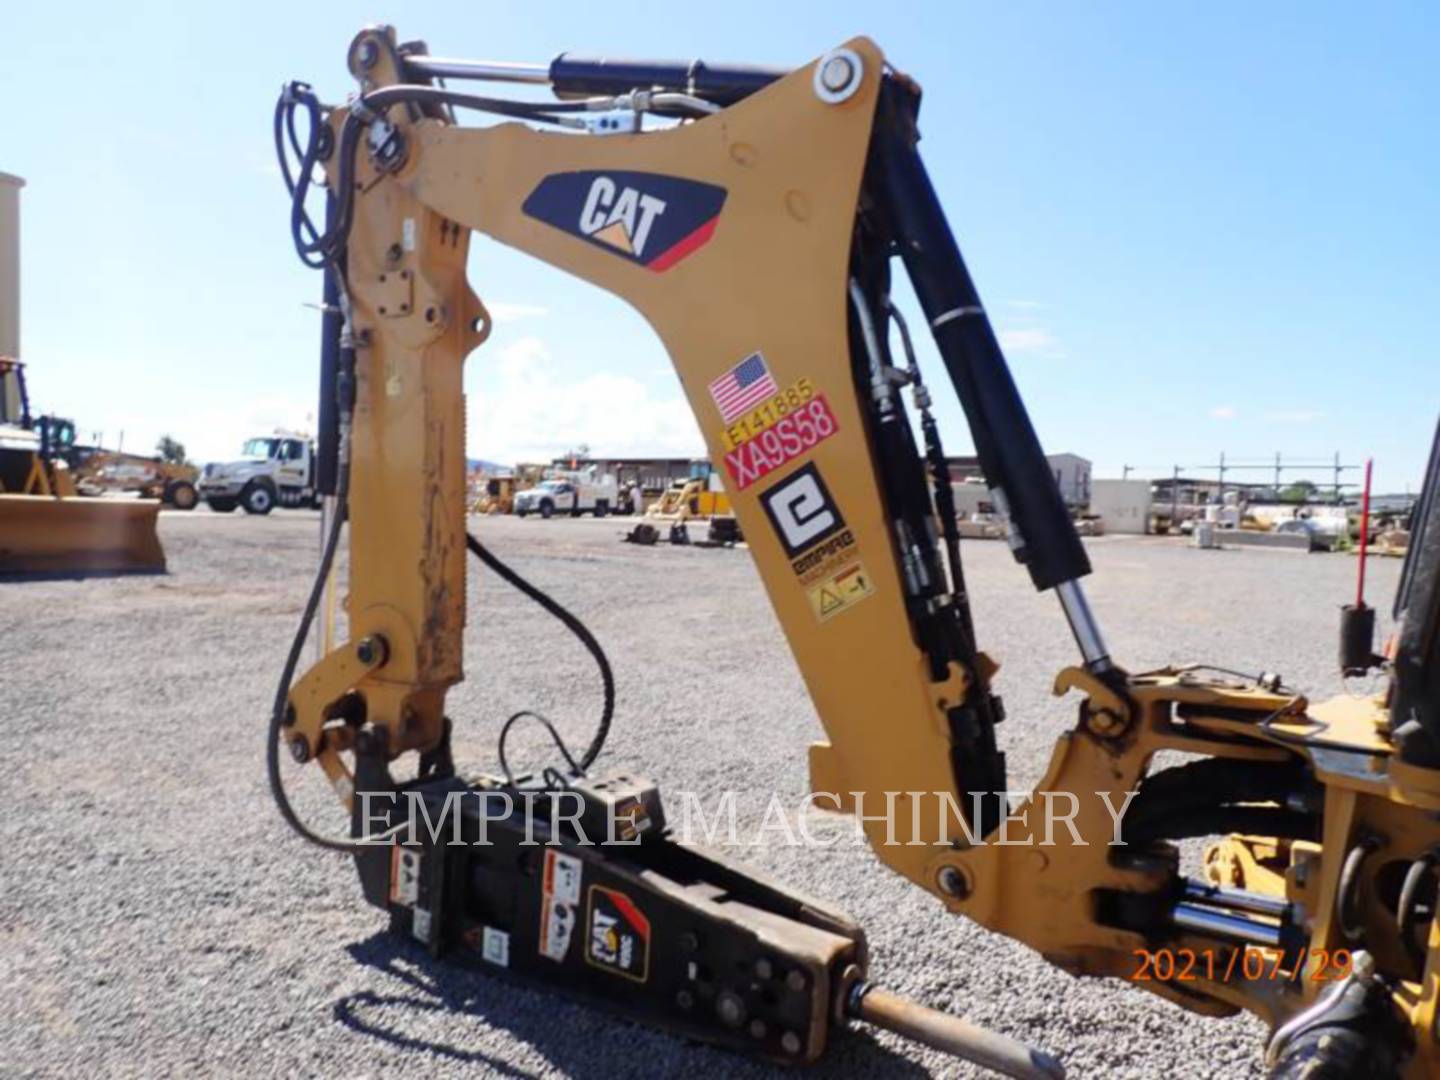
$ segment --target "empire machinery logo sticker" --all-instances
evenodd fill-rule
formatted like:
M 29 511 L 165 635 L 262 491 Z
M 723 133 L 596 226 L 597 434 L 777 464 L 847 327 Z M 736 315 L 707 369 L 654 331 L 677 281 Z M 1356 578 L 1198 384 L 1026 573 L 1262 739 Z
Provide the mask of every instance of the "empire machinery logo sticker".
M 544 178 L 524 201 L 523 213 L 657 272 L 664 272 L 706 244 L 713 234 L 728 192 L 723 187 L 661 174 L 626 171 L 585 171 L 552 174 Z
M 873 594 L 875 587 L 859 556 L 857 543 L 813 461 L 762 492 L 759 499 L 780 541 L 816 618 L 823 623 Z

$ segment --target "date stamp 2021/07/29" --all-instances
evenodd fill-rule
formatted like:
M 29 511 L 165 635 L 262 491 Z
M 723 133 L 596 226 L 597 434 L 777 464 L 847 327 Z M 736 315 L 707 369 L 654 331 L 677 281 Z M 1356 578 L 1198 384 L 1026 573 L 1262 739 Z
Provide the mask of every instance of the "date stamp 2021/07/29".
M 1299 981 L 1302 977 L 1314 982 L 1329 982 L 1342 980 L 1349 976 L 1353 966 L 1353 957 L 1349 949 L 1312 949 L 1300 956 L 1288 956 L 1280 950 L 1252 948 L 1217 949 L 1162 948 L 1154 950 L 1133 949 L 1137 967 L 1128 975 L 1132 981 L 1180 982 L 1283 981 Z

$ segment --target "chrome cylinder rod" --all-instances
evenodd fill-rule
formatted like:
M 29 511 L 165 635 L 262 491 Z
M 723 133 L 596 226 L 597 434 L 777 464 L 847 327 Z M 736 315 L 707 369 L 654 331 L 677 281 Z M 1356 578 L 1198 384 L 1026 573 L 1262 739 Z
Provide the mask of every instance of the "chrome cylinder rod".
M 1098 673 L 1108 670 L 1112 665 L 1098 622 L 1090 608 L 1079 580 L 1072 579 L 1058 584 L 1055 589 L 1074 637 L 1079 647 L 1087 670 Z
M 449 79 L 549 85 L 550 81 L 550 65 L 522 63 L 477 61 L 421 56 L 406 56 L 403 61 L 409 78 L 436 77 Z
M 1274 897 L 1239 889 L 1224 889 L 1188 878 L 1184 886 L 1184 900 L 1205 906 L 1225 908 L 1235 911 L 1282 919 L 1289 918 L 1292 909 L 1290 903 L 1282 897 Z
M 1260 922 L 1237 915 L 1227 914 L 1211 908 L 1182 903 L 1176 906 L 1172 914 L 1172 921 L 1177 927 L 1197 933 L 1241 944 L 1254 945 L 1270 948 L 1281 948 L 1281 931 L 1279 926 Z

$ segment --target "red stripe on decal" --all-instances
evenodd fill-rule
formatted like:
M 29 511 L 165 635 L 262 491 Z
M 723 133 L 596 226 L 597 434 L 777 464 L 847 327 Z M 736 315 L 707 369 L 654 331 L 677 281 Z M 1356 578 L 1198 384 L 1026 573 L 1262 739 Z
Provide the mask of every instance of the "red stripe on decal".
M 650 924 L 648 919 L 633 903 L 626 895 L 606 888 L 600 887 L 602 891 L 606 893 L 614 905 L 622 914 L 634 929 L 648 942 L 650 935 Z
M 717 214 L 690 234 L 657 256 L 646 265 L 654 272 L 664 272 L 706 243 L 711 238 L 719 218 Z

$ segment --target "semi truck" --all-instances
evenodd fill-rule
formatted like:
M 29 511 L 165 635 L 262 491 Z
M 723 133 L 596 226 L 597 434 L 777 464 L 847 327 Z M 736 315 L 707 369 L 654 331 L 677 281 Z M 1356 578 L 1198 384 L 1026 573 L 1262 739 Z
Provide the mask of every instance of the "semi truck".
M 244 442 L 239 457 L 230 461 L 206 464 L 198 483 L 199 495 L 214 512 L 229 513 L 241 506 L 247 513 L 265 515 L 277 506 L 292 508 L 319 508 L 321 497 L 315 489 L 315 448 L 310 436 L 293 432 L 277 431 L 272 434 L 253 437 Z

